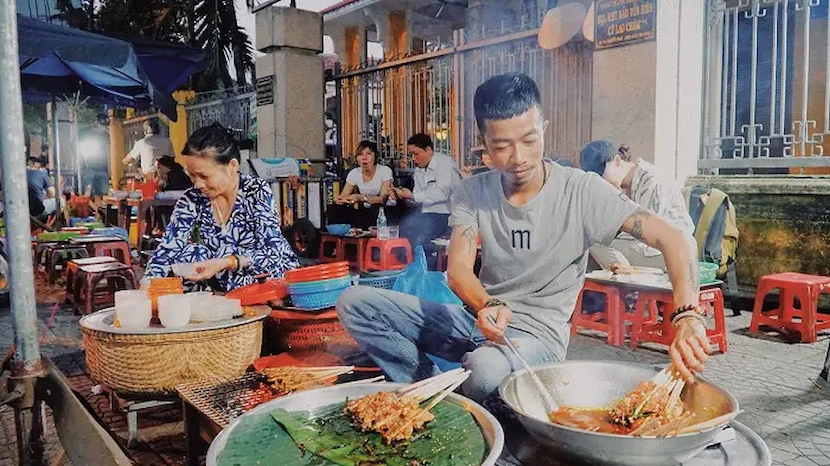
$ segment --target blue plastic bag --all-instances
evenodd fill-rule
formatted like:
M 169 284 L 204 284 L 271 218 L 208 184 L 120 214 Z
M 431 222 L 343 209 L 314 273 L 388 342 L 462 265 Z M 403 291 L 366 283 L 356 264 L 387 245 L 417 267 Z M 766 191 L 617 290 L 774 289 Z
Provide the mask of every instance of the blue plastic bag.
M 417 246 L 413 253 L 414 261 L 406 267 L 396 281 L 392 290 L 416 296 L 421 299 L 446 304 L 463 304 L 461 300 L 449 287 L 445 276 L 443 272 L 428 271 L 425 253 L 422 246 Z

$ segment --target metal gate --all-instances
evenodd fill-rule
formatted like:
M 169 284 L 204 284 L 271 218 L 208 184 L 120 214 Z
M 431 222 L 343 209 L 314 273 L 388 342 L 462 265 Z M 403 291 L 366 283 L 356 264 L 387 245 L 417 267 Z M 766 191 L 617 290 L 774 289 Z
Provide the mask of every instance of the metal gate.
M 705 136 L 703 157 L 699 164 L 700 171 L 724 174 L 746 173 L 798 173 L 810 167 L 830 167 L 830 100 L 830 16 L 827 11 L 830 0 L 708 0 L 707 23 L 708 56 L 706 64 L 706 95 L 704 105 Z
M 482 165 L 480 147 L 481 143 L 473 114 L 473 95 L 478 85 L 493 75 L 515 71 L 526 73 L 535 79 L 542 93 L 544 111 L 551 124 L 546 135 L 546 149 L 549 156 L 577 161 L 580 149 L 590 138 L 590 122 L 592 78 L 592 47 L 591 43 L 573 42 L 552 52 L 538 48 L 535 29 L 477 43 L 464 43 L 463 31 L 457 31 L 452 47 L 393 62 L 337 74 L 328 79 L 334 81 L 339 96 L 340 110 L 336 124 L 344 158 L 350 161 L 361 138 L 376 141 L 380 151 L 381 163 L 398 168 L 411 168 L 412 163 L 406 153 L 406 140 L 415 133 L 424 132 L 433 138 L 436 150 L 451 154 L 458 160 L 461 167 L 474 168 Z
M 253 123 L 251 102 L 255 94 L 251 86 L 246 87 L 199 93 L 189 102 L 186 108 L 187 112 L 188 134 L 192 134 L 197 129 L 217 122 L 230 129 L 234 132 L 235 137 L 239 140 L 247 139 L 250 135 Z

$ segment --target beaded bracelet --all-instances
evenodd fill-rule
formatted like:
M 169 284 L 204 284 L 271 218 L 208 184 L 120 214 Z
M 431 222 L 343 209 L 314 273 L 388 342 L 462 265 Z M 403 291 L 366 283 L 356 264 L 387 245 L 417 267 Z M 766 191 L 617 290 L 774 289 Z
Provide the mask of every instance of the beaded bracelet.
M 686 318 L 692 317 L 696 319 L 700 322 L 705 325 L 706 321 L 705 316 L 698 310 L 688 310 L 690 311 L 685 311 L 678 314 L 674 316 L 671 320 L 673 326 L 676 326 L 678 322 Z

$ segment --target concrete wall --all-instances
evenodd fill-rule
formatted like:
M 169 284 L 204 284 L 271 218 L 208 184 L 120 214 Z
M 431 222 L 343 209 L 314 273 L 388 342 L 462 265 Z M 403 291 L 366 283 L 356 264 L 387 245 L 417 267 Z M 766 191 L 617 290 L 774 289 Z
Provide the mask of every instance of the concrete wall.
M 765 176 L 710 176 L 689 178 L 688 184 L 712 186 L 728 193 L 735 207 L 740 235 L 737 255 L 738 259 L 737 269 L 739 282 L 742 288 L 753 290 L 761 276 L 788 271 L 829 276 L 830 272 L 830 211 L 827 207 L 830 203 L 830 179 L 826 177 L 809 176 L 787 177 Z
M 654 162 L 655 93 L 656 81 L 656 42 L 646 42 L 627 46 L 593 51 L 593 90 L 591 130 L 592 139 L 606 139 L 616 144 L 627 143 L 634 153 L 649 161 Z

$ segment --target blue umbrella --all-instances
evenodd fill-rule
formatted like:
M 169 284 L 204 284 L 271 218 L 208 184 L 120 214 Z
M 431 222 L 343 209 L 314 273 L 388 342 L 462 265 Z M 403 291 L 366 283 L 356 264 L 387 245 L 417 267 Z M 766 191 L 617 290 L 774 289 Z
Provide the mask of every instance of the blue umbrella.
M 31 100 L 46 100 L 56 95 L 80 93 L 96 102 L 145 109 L 153 102 L 171 121 L 177 121 L 176 104 L 168 89 L 168 82 L 158 85 L 148 77 L 132 45 L 126 41 L 40 21 L 18 15 L 18 31 L 22 89 L 25 97 Z M 163 75 L 154 70 L 158 81 Z

